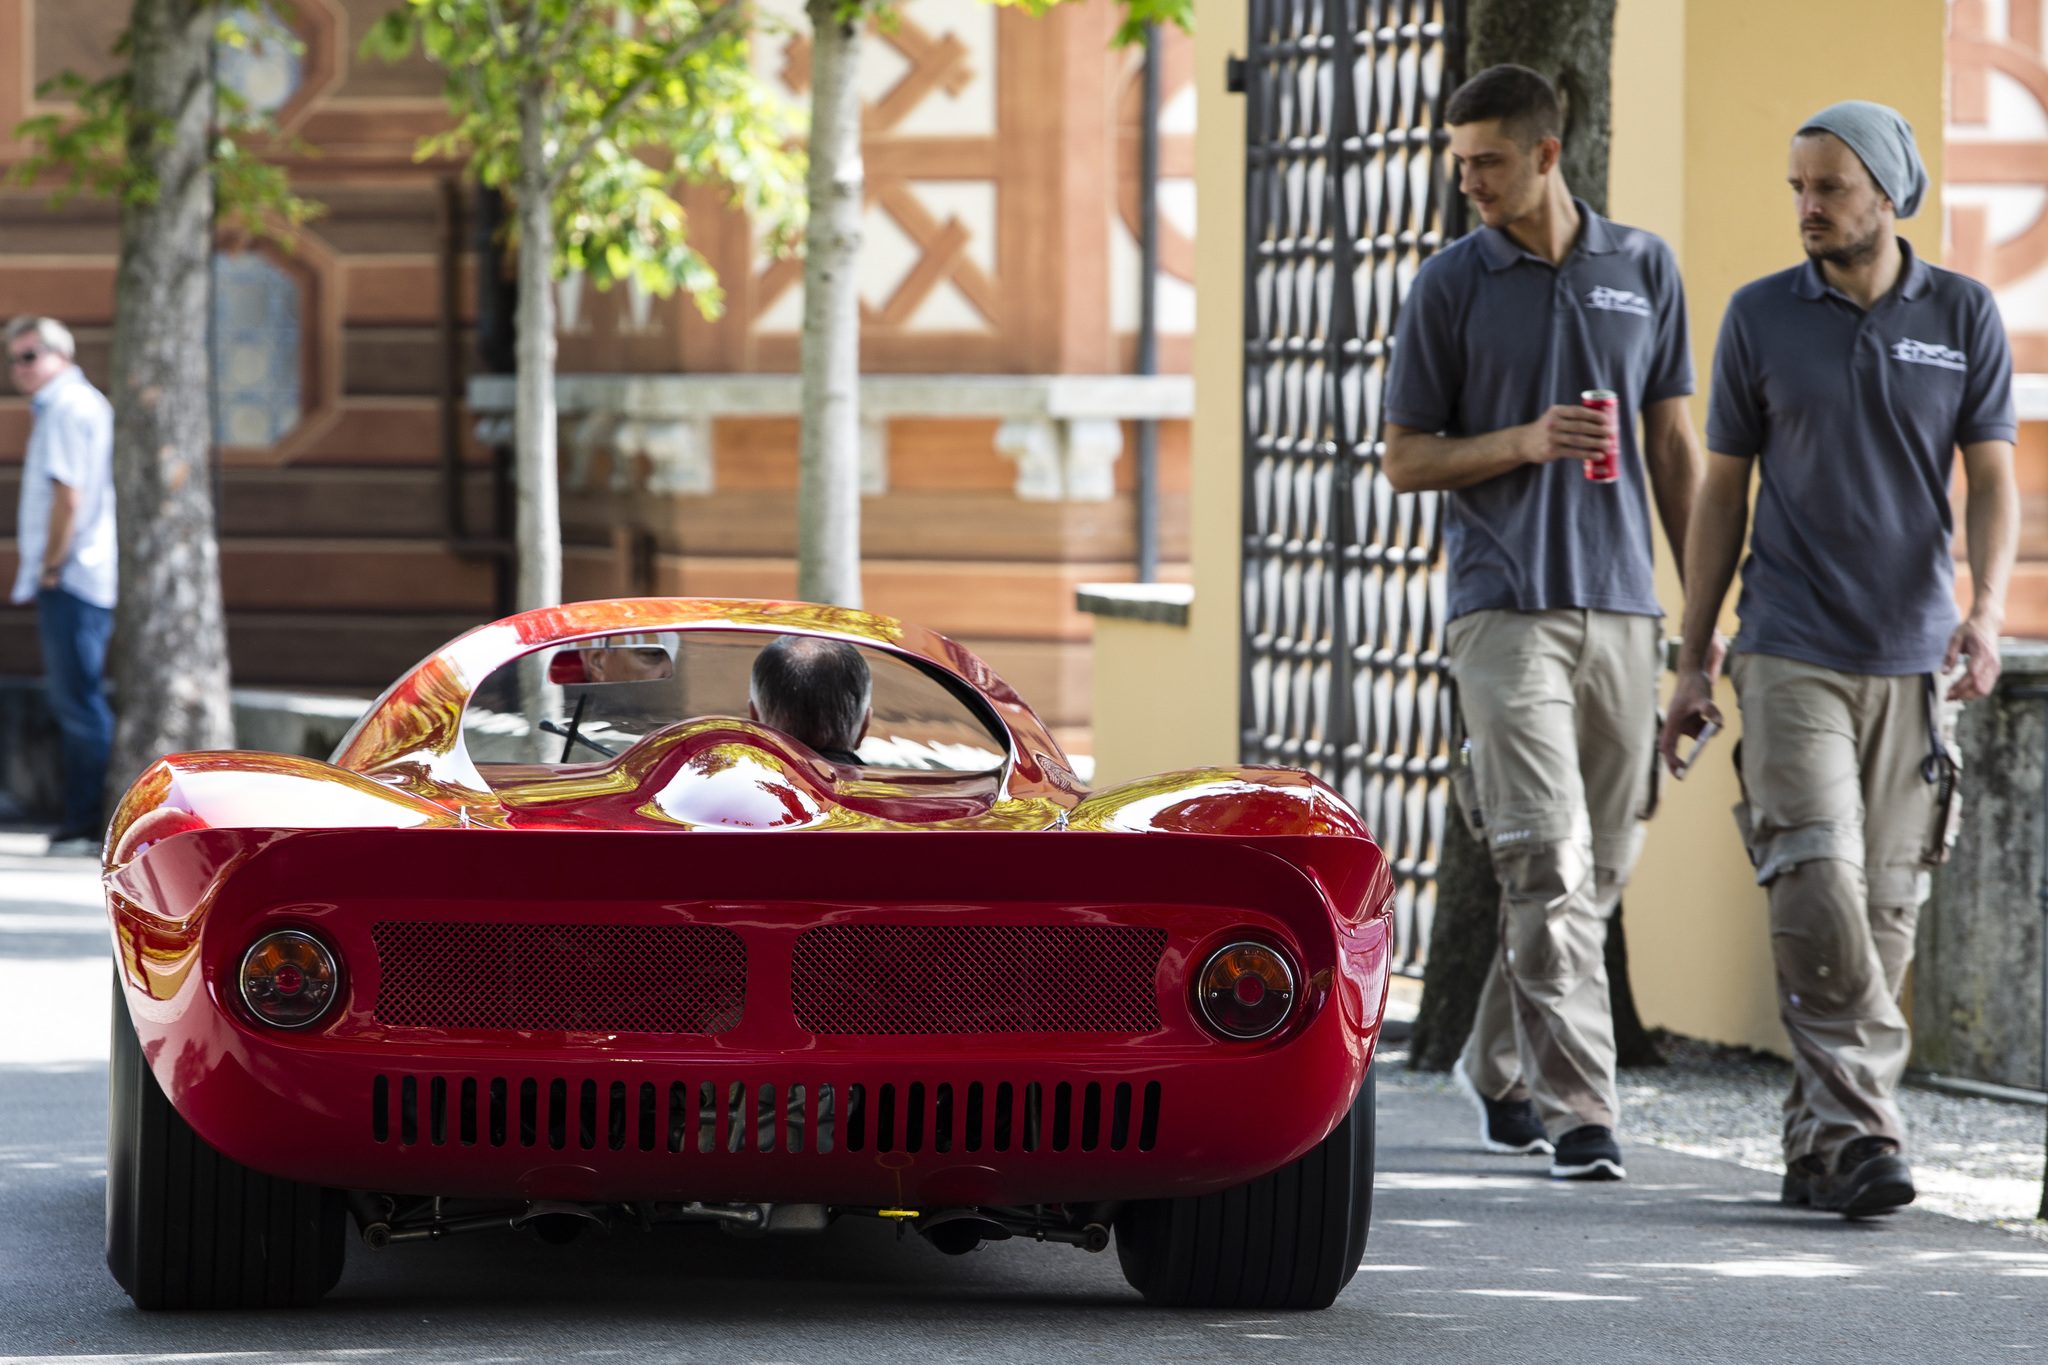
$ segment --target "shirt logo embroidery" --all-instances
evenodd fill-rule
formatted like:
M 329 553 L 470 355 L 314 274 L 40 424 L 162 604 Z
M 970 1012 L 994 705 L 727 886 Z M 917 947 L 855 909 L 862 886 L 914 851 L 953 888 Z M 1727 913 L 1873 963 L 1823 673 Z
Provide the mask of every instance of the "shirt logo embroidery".
M 1595 309 L 1627 313 L 1643 317 L 1651 317 L 1651 307 L 1649 301 L 1641 295 L 1628 290 L 1596 285 L 1586 296 L 1586 304 Z
M 1893 345 L 1891 353 L 1894 359 L 1907 363 L 1930 365 L 1957 371 L 1967 371 L 1967 358 L 1964 353 L 1942 345 L 1902 338 Z

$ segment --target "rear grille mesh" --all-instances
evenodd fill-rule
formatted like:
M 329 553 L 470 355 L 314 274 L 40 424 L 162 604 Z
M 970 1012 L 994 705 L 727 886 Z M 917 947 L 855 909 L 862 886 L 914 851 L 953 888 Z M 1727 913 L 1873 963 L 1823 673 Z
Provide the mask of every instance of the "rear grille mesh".
M 388 921 L 374 925 L 373 940 L 381 974 L 374 1015 L 381 1025 L 462 1029 L 719 1034 L 740 1024 L 745 1004 L 747 958 L 744 940 L 729 928 L 700 925 L 615 925 Z
M 371 1137 L 379 1143 L 507 1147 L 655 1152 L 675 1154 L 847 1152 L 931 1152 L 1152 1151 L 1157 1144 L 1162 1098 L 1160 1082 L 1039 1082 L 786 1085 L 680 1080 L 600 1083 L 594 1079 L 395 1077 L 379 1074 L 371 1086 Z
M 1074 1032 L 1145 1033 L 1159 1028 L 1156 976 L 1168 935 L 1164 929 L 1134 927 L 844 924 L 815 927 L 798 936 L 792 960 L 792 1005 L 799 1024 L 811 1033 L 892 1035 Z

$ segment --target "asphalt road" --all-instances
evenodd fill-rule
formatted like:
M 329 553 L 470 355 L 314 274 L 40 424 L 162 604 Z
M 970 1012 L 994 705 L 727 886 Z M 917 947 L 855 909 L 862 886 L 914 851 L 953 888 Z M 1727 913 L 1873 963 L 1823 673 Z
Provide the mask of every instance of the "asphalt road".
M 1225 1314 L 1148 1309 L 1124 1284 L 1113 1256 L 1011 1241 L 954 1259 L 879 1225 L 846 1220 L 819 1237 L 742 1241 L 703 1227 L 621 1231 L 554 1248 L 527 1236 L 482 1236 L 371 1253 L 355 1242 L 341 1286 L 317 1308 L 298 1312 L 139 1314 L 120 1293 L 101 1263 L 104 1095 L 104 961 L 91 910 L 58 870 L 0 857 L 0 993 L 0 1056 L 33 1056 L 0 1067 L 0 1364 L 10 1361 L 489 1362 L 576 1357 L 739 1362 L 1154 1360 L 1543 1361 L 1582 1365 L 1624 1361 L 1975 1362 L 2048 1354 L 2048 1246 L 1918 1210 L 1866 1224 L 1777 1208 L 1771 1177 L 1731 1165 L 1632 1146 L 1625 1185 L 1553 1185 L 1537 1161 L 1481 1155 L 1462 1100 L 1382 1086 L 1378 1191 L 1368 1261 L 1333 1309 L 1313 1314 Z

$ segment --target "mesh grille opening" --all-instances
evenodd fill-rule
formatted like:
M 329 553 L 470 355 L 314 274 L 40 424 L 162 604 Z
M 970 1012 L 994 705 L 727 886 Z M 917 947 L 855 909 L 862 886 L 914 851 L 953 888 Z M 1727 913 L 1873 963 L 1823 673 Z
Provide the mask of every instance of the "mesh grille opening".
M 745 1003 L 746 951 L 742 937 L 727 928 L 698 925 L 609 925 L 386 921 L 376 925 L 372 934 L 381 976 L 374 1017 L 384 1025 L 468 1029 L 719 1034 L 740 1024 Z
M 855 924 L 819 926 L 798 937 L 792 961 L 792 1006 L 800 1026 L 817 1034 L 960 1034 L 1070 1032 L 1145 1033 L 1159 1027 L 1156 976 L 1168 935 L 1164 929 L 1100 926 L 934 926 Z

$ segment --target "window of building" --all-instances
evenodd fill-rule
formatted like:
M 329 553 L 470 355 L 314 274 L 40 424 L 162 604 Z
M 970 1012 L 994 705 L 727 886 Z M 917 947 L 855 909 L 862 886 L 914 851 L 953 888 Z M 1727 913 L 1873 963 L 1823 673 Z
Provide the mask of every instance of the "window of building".
M 281 109 L 299 89 L 303 79 L 301 42 L 269 3 L 262 3 L 252 10 L 229 12 L 222 24 L 236 31 L 237 38 L 217 41 L 215 57 L 218 82 L 239 95 L 251 113 L 269 115 Z
M 213 360 L 216 442 L 223 447 L 264 447 L 274 444 L 297 424 L 302 414 L 302 296 L 297 282 L 266 256 L 252 252 L 215 254 L 213 287 Z

